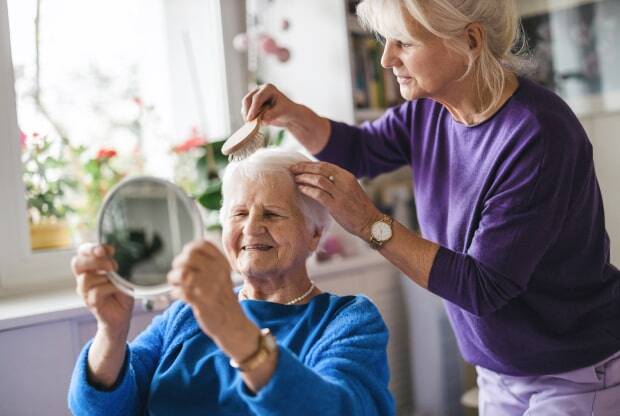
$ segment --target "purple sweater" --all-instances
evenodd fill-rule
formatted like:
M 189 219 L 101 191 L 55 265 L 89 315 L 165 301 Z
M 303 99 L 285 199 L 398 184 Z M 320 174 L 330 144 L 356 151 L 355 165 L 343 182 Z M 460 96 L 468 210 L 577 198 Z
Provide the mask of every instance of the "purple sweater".
M 552 92 L 526 79 L 520 78 L 520 86 L 511 99 L 489 120 L 471 128 L 456 122 L 442 105 L 429 99 L 411 101 L 389 110 L 379 120 L 356 127 L 333 121 L 330 141 L 316 157 L 342 166 L 357 176 L 373 177 L 405 165 L 412 166 L 418 219 L 423 237 L 441 246 L 430 272 L 429 290 L 445 299 L 446 308 L 463 356 L 469 362 L 507 375 L 536 375 L 563 372 L 593 364 L 620 350 L 620 271 L 609 263 L 609 241 L 605 228 L 602 200 L 593 165 L 592 147 L 579 121 L 566 104 Z

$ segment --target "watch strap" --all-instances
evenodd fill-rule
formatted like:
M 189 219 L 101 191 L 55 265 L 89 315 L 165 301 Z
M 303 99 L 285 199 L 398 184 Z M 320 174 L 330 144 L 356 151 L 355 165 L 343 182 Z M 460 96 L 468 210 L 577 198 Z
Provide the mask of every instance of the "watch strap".
M 257 350 L 247 358 L 240 362 L 236 361 L 231 358 L 229 362 L 232 367 L 242 372 L 250 371 L 253 370 L 265 362 L 270 355 L 274 352 L 277 346 L 275 340 L 275 339 L 268 328 L 263 328 L 260 333 Z

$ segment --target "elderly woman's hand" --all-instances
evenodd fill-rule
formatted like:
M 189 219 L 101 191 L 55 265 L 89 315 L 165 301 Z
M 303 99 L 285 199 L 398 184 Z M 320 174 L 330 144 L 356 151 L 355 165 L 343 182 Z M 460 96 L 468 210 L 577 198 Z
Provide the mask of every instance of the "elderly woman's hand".
M 168 280 L 172 287 L 172 296 L 185 302 L 191 306 L 194 316 L 202 331 L 211 338 L 225 354 L 238 361 L 248 357 L 256 349 L 256 341 L 259 335 L 259 330 L 244 314 L 234 293 L 230 274 L 231 270 L 228 261 L 215 245 L 207 241 L 194 241 L 186 245 L 181 253 L 173 260 L 173 267 L 168 276 Z
M 345 229 L 351 233 L 365 240 L 369 238 L 371 225 L 376 221 L 382 218 L 382 214 L 374 205 L 362 188 L 355 177 L 349 172 L 333 164 L 325 162 L 308 162 L 297 164 L 291 167 L 291 171 L 295 176 L 295 180 L 301 192 L 326 206 L 335 220 Z
M 192 308 L 195 316 L 203 332 L 209 335 L 217 335 L 226 325 L 233 314 L 241 311 L 233 290 L 232 282 L 230 277 L 231 269 L 227 259 L 213 243 L 203 240 L 188 243 L 180 254 L 174 259 L 171 270 L 168 274 L 168 281 L 172 286 L 172 296 L 189 304 Z
M 113 258 L 114 250 L 113 246 L 87 243 L 79 246 L 76 255 L 72 258 L 71 267 L 77 283 L 76 293 L 77 292 L 96 319 L 100 328 L 117 333 L 126 333 L 129 327 L 134 301 L 131 297 L 121 292 L 106 276 L 106 272 L 114 271 L 119 267 Z

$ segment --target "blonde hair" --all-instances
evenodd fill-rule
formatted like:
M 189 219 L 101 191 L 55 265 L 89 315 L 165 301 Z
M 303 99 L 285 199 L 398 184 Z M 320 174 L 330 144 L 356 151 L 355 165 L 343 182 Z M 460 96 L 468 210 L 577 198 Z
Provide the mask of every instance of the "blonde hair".
M 405 12 L 432 34 L 444 40 L 444 45 L 469 58 L 468 67 L 463 77 L 472 73 L 481 98 L 485 92 L 490 94 L 490 103 L 484 108 L 483 112 L 493 107 L 500 101 L 505 82 L 506 72 L 523 73 L 531 70 L 531 62 L 525 54 L 527 48 L 515 0 L 363 0 L 357 7 L 357 15 L 363 27 L 390 38 L 401 40 L 411 38 L 406 23 Z M 474 56 L 470 51 L 468 43 L 461 36 L 466 26 L 476 21 L 482 26 L 483 34 L 482 47 L 479 56 Z

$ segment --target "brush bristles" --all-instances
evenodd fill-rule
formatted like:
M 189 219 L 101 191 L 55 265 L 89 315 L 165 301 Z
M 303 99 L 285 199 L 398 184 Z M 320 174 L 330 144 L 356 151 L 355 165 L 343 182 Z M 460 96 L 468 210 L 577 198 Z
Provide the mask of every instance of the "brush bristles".
M 248 138 L 243 146 L 238 150 L 234 152 L 229 155 L 229 162 L 237 162 L 245 159 L 261 148 L 265 147 L 265 135 L 258 131 L 252 138 Z

